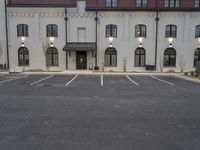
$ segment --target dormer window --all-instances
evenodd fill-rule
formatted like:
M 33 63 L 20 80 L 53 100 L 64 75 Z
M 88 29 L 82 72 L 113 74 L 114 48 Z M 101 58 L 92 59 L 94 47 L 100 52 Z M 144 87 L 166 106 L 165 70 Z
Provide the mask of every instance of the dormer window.
M 200 0 L 195 0 L 195 7 L 200 7 Z
M 172 8 L 176 7 L 180 7 L 180 4 L 181 0 L 165 0 L 165 7 Z
M 136 0 L 136 7 L 147 7 L 148 5 L 148 0 Z
M 106 0 L 106 7 L 117 7 L 117 0 Z

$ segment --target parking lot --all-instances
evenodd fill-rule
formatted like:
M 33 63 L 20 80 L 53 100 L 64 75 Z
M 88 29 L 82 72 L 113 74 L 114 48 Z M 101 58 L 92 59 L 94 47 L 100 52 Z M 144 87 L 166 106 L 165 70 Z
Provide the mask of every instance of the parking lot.
M 188 81 L 173 75 L 139 75 L 135 74 L 125 75 L 55 75 L 47 75 L 43 74 L 39 75 L 30 75 L 21 74 L 17 75 L 0 75 L 0 150 L 99 150 L 200 150 L 200 84 L 195 82 Z

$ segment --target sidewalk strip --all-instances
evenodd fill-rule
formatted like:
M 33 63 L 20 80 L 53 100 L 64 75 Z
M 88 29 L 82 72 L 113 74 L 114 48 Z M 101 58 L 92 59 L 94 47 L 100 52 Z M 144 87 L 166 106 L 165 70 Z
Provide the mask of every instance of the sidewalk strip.
M 5 80 L 0 82 L 0 84 L 5 83 L 11 81 L 17 80 L 28 76 L 29 75 L 25 75 L 17 78 Z
M 151 79 L 152 78 L 159 81 L 167 84 L 175 86 L 174 85 L 176 84 L 163 80 L 151 75 Z
M 133 83 L 138 86 L 139 86 L 139 84 L 133 80 L 127 75 L 126 77 Z
M 77 74 L 74 78 L 67 83 L 66 84 L 65 86 L 67 86 L 75 80 L 78 76 Z
M 101 86 L 103 86 L 104 85 L 103 76 L 102 74 L 101 76 Z
M 30 84 L 31 86 L 41 82 L 50 78 L 54 76 L 55 75 L 51 75 L 49 76 L 37 81 Z

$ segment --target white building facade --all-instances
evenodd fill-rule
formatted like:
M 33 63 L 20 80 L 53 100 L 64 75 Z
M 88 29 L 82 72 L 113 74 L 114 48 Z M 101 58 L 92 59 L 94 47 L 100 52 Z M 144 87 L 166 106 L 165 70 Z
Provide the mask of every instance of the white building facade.
M 143 71 L 147 69 L 146 66 L 153 66 L 158 71 L 193 71 L 195 68 L 195 61 L 200 59 L 198 52 L 199 43 L 198 38 L 198 25 L 200 25 L 200 11 L 161 11 L 158 15 L 159 19 L 157 28 L 156 24 L 157 11 L 125 11 L 121 10 L 115 11 L 98 11 L 96 17 L 96 11 L 88 11 L 86 8 L 86 1 L 78 1 L 76 7 L 68 7 L 66 13 L 64 7 L 7 7 L 7 26 L 8 40 L 6 44 L 6 30 L 4 1 L 0 1 L 1 20 L 0 25 L 0 64 L 5 64 L 10 67 L 22 66 L 27 70 L 42 70 L 63 71 L 61 70 L 98 69 L 108 71 Z

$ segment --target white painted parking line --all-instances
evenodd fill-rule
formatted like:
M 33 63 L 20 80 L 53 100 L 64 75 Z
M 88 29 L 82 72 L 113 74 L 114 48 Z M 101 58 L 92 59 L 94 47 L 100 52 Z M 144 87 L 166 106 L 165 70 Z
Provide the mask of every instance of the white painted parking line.
M 55 75 L 51 75 L 49 76 L 44 78 L 30 84 L 31 86 L 41 82 L 50 78 L 54 76 Z
M 78 76 L 77 74 L 76 76 L 72 78 L 72 81 L 71 79 L 68 83 L 67 82 L 65 86 L 67 86 L 75 80 Z
M 151 79 L 152 78 L 159 81 L 167 84 L 175 86 L 174 85 L 176 84 L 163 80 L 151 75 Z
M 127 75 L 125 76 L 133 83 L 138 86 L 139 86 L 139 84 L 133 80 Z
M 103 76 L 102 74 L 101 76 L 101 86 L 103 86 L 104 85 Z
M 5 83 L 11 81 L 17 80 L 28 76 L 29 75 L 26 75 L 16 78 L 5 80 L 0 82 L 0 84 Z

